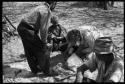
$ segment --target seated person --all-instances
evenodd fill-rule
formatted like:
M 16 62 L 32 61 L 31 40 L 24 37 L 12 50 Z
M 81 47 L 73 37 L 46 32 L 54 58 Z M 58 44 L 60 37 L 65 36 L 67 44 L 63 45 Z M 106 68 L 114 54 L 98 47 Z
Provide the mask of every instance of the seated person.
M 52 51 L 56 51 L 59 50 L 59 45 L 65 43 L 66 42 L 66 38 L 65 38 L 67 33 L 66 29 L 59 24 L 57 17 L 54 16 L 51 18 L 51 22 L 53 24 L 49 27 L 48 32 L 48 39 L 47 37 L 48 43 L 53 44 L 53 48 Z
M 78 67 L 77 71 L 76 82 L 83 82 L 84 78 L 83 76 L 85 71 L 89 69 L 92 72 L 96 70 L 96 69 L 98 70 L 98 74 L 96 79 L 95 82 L 120 82 L 122 77 L 125 75 L 123 75 L 124 71 L 124 63 L 122 59 L 113 52 L 115 50 L 113 50 L 114 48 L 113 43 L 110 37 L 102 37 L 95 40 L 94 52 L 93 55 L 92 54 L 90 58 L 89 56 L 89 60 L 85 62 L 82 66 Z

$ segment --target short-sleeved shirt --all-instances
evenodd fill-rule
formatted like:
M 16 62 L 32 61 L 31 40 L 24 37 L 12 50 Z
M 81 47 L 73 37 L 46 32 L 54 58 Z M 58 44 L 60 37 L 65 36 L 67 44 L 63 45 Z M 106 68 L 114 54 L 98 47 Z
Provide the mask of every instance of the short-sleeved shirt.
M 97 29 L 93 26 L 83 26 L 79 27 L 79 29 L 81 33 L 83 39 L 82 40 L 78 49 L 75 53 L 80 57 L 85 56 L 83 55 L 89 54 L 93 51 L 94 43 L 95 40 L 100 37 L 103 37 L 103 34 Z
M 121 82 L 122 80 L 121 79 L 124 75 L 124 64 L 123 60 L 119 57 L 115 57 L 111 64 L 110 64 L 106 70 L 105 72 L 105 69 L 106 67 L 104 62 L 100 60 L 96 57 L 95 53 L 91 53 L 93 54 L 89 57 L 89 59 L 85 64 L 90 68 L 88 69 L 92 72 L 96 70 L 97 69 L 98 70 L 98 74 L 96 80 L 98 82 L 104 82 L 108 80 L 112 80 L 114 82 Z

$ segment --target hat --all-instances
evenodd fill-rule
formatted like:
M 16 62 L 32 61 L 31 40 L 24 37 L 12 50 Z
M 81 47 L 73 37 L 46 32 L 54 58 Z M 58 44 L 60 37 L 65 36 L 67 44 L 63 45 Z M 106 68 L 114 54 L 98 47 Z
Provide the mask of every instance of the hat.
M 111 37 L 101 37 L 97 39 L 96 38 L 94 48 L 94 52 L 100 54 L 107 54 L 112 53 L 113 49 L 113 43 Z

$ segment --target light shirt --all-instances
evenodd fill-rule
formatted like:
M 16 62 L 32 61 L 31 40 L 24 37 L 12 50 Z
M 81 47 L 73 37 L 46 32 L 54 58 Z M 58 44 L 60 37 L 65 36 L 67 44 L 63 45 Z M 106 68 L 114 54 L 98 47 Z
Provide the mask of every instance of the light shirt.
M 22 21 L 26 22 L 30 27 L 31 25 L 31 29 L 32 28 L 37 31 L 38 31 L 38 35 L 41 40 L 46 43 L 47 37 L 48 26 L 50 25 L 51 12 L 49 8 L 45 5 L 41 4 L 43 5 L 37 7 L 23 17 Z
M 89 60 L 85 63 L 89 68 L 91 72 L 95 71 L 97 69 L 98 70 L 98 74 L 96 80 L 98 82 L 106 82 L 108 80 L 112 80 L 114 82 L 120 82 L 123 80 L 121 80 L 124 75 L 124 63 L 122 59 L 118 57 L 115 57 L 111 64 L 109 66 L 105 72 L 105 66 L 106 68 L 105 64 L 106 63 L 98 59 L 95 55 L 95 53 L 93 53 L 93 55 L 92 53 L 90 57 L 89 55 Z

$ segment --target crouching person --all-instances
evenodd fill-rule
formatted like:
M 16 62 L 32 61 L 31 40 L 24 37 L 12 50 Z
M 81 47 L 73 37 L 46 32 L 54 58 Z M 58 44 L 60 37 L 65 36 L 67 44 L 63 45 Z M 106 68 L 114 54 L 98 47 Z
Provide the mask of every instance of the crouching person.
M 96 40 L 95 41 L 94 52 L 92 56 L 91 54 L 91 56 L 87 62 L 86 62 L 81 66 L 77 69 L 76 83 L 77 82 L 83 82 L 84 78 L 83 76 L 85 71 L 89 69 L 92 72 L 96 70 L 96 69 L 98 70 L 98 74 L 96 79 L 95 82 L 120 82 L 124 72 L 123 73 L 124 67 L 124 63 L 122 59 L 114 54 L 113 50 L 114 48 L 113 43 L 110 37 L 101 37 Z
M 77 29 L 73 29 L 68 32 L 67 37 L 67 41 L 68 45 L 67 43 L 67 48 L 64 49 L 66 49 L 63 53 L 63 55 L 65 59 L 66 63 L 68 66 L 68 67 L 72 67 L 70 69 L 76 72 L 78 66 L 79 66 L 85 61 L 83 60 L 87 60 L 89 55 L 93 50 L 95 38 L 96 39 L 100 37 L 103 37 L 103 34 L 94 27 L 92 26 L 81 26 L 81 27 Z M 64 45 L 63 47 L 65 47 Z
M 46 3 L 39 6 L 35 8 L 35 9 L 22 19 L 17 29 L 18 32 L 21 38 L 23 44 L 25 55 L 27 58 L 28 63 L 32 73 L 30 74 L 37 74 L 37 73 L 42 71 L 47 75 L 49 74 L 49 70 L 50 64 L 49 59 L 50 61 L 50 51 L 52 51 L 48 48 L 47 43 L 47 37 L 48 27 L 50 23 L 51 13 L 51 9 L 50 11 L 51 6 L 50 6 Z
M 93 50 L 94 42 L 97 38 L 102 37 L 103 37 L 103 34 L 94 27 L 92 26 L 82 26 L 77 29 L 73 29 L 69 31 L 66 38 L 67 38 L 68 46 L 64 53 L 64 57 L 65 57 L 67 61 L 68 56 L 69 58 L 74 52 L 79 57 L 83 59 L 87 57 Z

